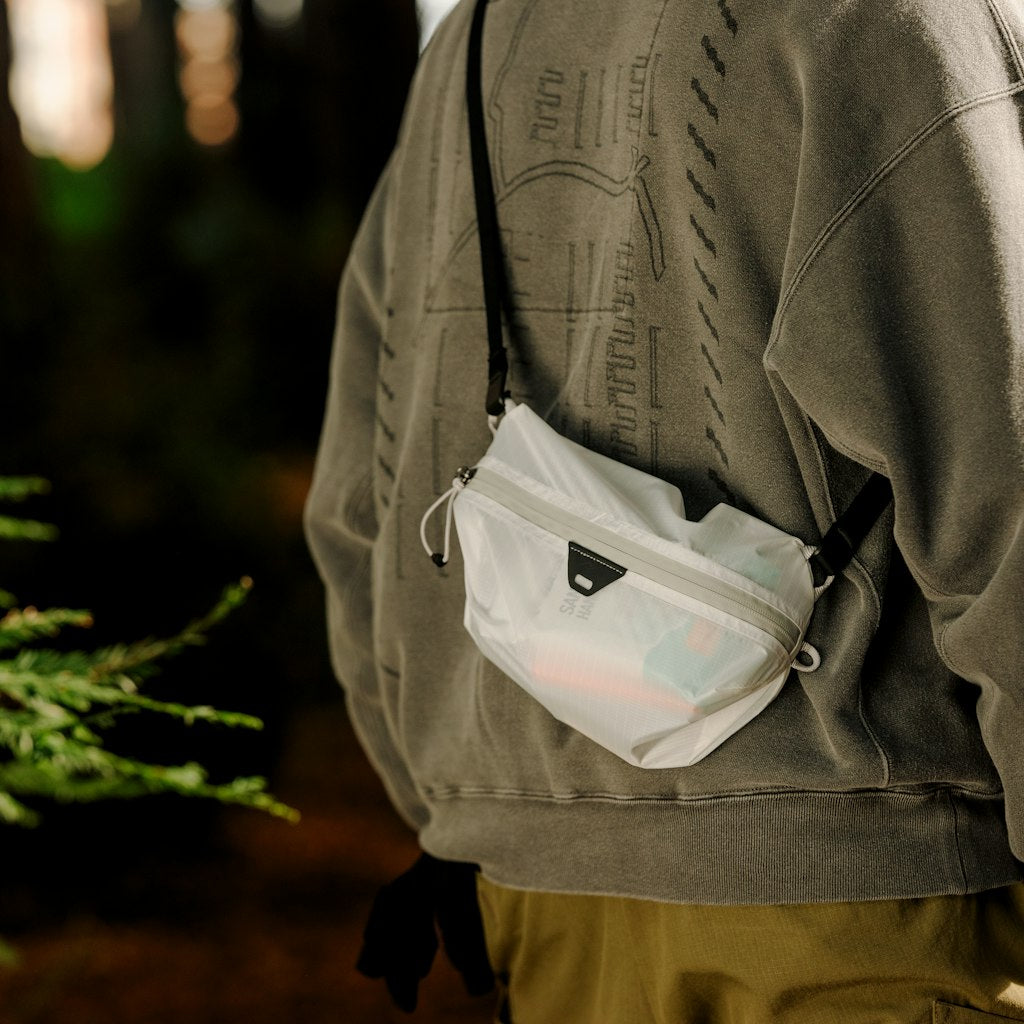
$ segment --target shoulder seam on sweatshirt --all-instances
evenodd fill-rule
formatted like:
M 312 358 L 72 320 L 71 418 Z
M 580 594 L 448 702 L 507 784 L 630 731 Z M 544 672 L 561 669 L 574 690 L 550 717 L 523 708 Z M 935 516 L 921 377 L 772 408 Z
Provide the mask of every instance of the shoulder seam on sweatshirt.
M 893 171 L 928 139 L 965 112 L 995 101 L 1009 98 L 1024 92 L 1024 79 L 1007 86 L 981 94 L 948 107 L 937 115 L 913 135 L 871 174 L 826 224 L 812 243 L 797 269 L 778 306 L 773 327 L 765 353 L 766 360 L 779 337 L 787 311 L 801 283 L 828 243 L 839 229 Z
M 997 0 L 987 0 L 990 11 L 1013 61 L 1019 81 L 1024 80 L 1024 60 L 1019 46 L 1010 29 L 1006 19 Z

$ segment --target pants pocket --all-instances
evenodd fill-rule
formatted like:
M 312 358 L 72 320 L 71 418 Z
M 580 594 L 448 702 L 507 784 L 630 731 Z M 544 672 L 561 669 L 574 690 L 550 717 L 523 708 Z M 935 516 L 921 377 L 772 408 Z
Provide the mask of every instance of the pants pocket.
M 1007 1022 L 1020 1024 L 1022 1017 L 1010 1017 L 946 1003 L 941 1001 L 934 1001 L 933 1006 L 932 1024 L 987 1024 L 998 1024 L 998 1022 Z

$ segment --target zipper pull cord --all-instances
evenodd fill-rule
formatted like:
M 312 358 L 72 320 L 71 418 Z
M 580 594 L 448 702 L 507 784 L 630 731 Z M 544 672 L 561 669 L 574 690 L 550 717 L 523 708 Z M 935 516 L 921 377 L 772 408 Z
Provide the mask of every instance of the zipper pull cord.
M 434 501 L 421 518 L 420 529 L 420 539 L 425 551 L 438 568 L 442 568 L 448 563 L 450 554 L 450 543 L 454 501 L 459 492 L 464 489 L 473 475 L 473 471 L 463 467 L 458 470 L 450 488 Z M 443 552 L 434 552 L 426 537 L 427 522 L 434 512 L 447 501 L 443 546 Z

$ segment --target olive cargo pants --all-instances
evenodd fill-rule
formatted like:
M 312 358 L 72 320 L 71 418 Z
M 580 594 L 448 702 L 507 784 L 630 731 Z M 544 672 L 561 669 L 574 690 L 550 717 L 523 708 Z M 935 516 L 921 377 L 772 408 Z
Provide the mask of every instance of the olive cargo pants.
M 1024 1021 L 1024 884 L 973 895 L 862 903 L 767 906 L 684 906 L 610 897 L 516 891 L 479 879 L 479 896 L 491 963 L 505 988 L 500 1020 L 521 1024 L 979 1024 L 1003 1020 Z

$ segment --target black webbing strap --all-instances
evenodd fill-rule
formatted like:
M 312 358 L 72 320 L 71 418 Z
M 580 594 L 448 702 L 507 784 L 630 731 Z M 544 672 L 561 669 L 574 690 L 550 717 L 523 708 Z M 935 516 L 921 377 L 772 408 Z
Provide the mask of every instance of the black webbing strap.
M 488 415 L 498 416 L 504 411 L 508 358 L 503 342 L 501 312 L 504 307 L 508 316 L 507 292 L 491 170 L 487 149 L 481 75 L 483 26 L 488 0 L 477 0 L 469 33 L 466 86 L 471 162 L 478 227 L 489 352 L 486 409 Z M 836 576 L 845 569 L 859 546 L 892 498 L 890 481 L 880 474 L 874 473 L 844 512 L 826 533 L 817 552 L 810 560 L 812 566 L 825 577 Z
M 817 551 L 810 560 L 812 566 L 826 577 L 839 575 L 852 559 L 855 552 L 893 497 L 891 484 L 888 478 L 876 472 L 871 476 L 846 509 L 826 533 Z
M 506 301 L 507 292 L 491 171 L 486 142 L 481 72 L 482 60 L 482 33 L 487 0 L 477 0 L 470 29 L 468 46 L 466 87 L 471 161 L 478 226 L 489 352 L 488 357 L 488 385 L 485 404 L 488 415 L 500 415 L 504 410 L 508 361 L 503 343 L 501 310 Z

